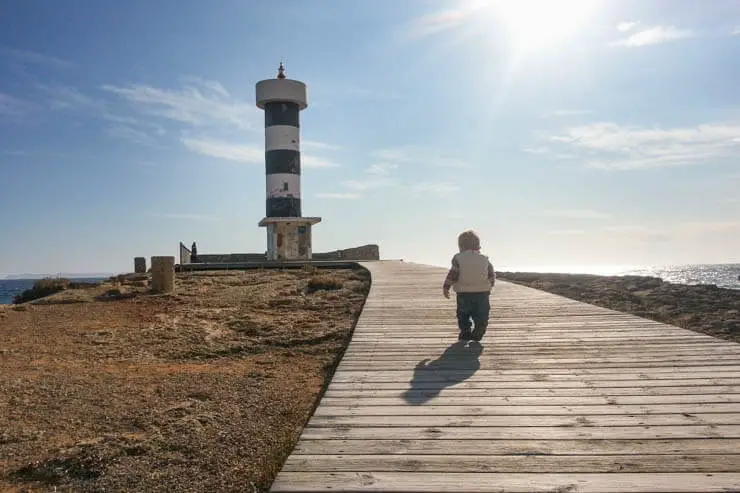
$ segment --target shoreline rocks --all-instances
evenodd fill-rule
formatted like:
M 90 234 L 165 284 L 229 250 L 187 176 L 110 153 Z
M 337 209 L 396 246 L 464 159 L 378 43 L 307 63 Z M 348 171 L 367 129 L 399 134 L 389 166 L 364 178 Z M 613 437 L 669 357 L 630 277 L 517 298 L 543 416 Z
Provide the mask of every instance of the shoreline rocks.
M 606 308 L 666 323 L 734 342 L 740 342 L 740 290 L 721 288 L 714 285 L 689 285 L 666 282 L 657 277 L 639 276 L 604 276 L 584 274 L 541 273 L 519 272 L 497 272 L 497 278 Z

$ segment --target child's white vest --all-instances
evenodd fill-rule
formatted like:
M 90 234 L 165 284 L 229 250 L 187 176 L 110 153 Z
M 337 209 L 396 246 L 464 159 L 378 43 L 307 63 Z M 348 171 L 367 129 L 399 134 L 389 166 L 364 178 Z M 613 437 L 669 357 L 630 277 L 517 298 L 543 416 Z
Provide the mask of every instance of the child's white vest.
M 454 256 L 459 267 L 459 274 L 457 282 L 452 286 L 456 293 L 472 292 L 487 292 L 491 290 L 491 284 L 488 278 L 488 272 L 489 258 L 479 252 L 467 250 L 463 252 L 458 253 Z

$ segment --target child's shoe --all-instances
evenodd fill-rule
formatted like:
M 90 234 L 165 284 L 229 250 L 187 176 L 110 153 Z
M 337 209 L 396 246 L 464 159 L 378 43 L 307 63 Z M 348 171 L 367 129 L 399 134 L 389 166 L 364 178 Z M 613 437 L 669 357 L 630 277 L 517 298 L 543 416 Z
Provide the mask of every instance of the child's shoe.
M 471 334 L 470 339 L 476 342 L 480 342 L 482 339 L 486 331 L 486 327 L 483 327 L 479 329 L 478 328 L 474 329 Z

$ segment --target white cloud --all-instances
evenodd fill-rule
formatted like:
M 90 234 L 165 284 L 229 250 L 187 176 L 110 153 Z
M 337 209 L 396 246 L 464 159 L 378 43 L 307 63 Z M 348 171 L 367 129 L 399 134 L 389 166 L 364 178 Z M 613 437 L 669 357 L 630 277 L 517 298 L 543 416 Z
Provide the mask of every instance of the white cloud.
M 190 86 L 195 87 L 200 86 L 216 94 L 227 98 L 231 97 L 231 95 L 220 82 L 212 80 L 205 79 L 201 77 L 193 76 L 180 76 L 179 81 L 183 84 L 187 84 Z
M 331 160 L 323 157 L 312 154 L 302 152 L 300 160 L 301 160 L 301 167 L 310 169 L 313 168 L 331 168 L 338 167 L 338 164 Z
M 88 111 L 102 113 L 105 111 L 106 105 L 104 101 L 90 97 L 81 93 L 77 88 L 66 86 L 53 86 L 39 85 L 38 88 L 48 94 L 50 107 L 55 110 Z
M 455 2 L 459 4 L 455 7 L 432 13 L 426 14 L 416 19 L 408 26 L 407 33 L 409 36 L 417 38 L 431 35 L 450 30 L 459 26 L 474 15 L 477 11 L 486 6 L 487 1 L 475 0 L 466 0 L 468 1 Z
M 318 198 L 327 199 L 348 200 L 352 200 L 357 199 L 361 197 L 361 195 L 356 193 L 320 193 L 316 195 Z
M 468 163 L 458 158 L 445 153 L 436 153 L 432 150 L 420 147 L 411 146 L 393 147 L 392 148 L 380 149 L 373 152 L 374 156 L 382 161 L 399 164 L 418 164 L 436 167 L 455 168 L 463 168 L 471 166 Z
M 731 34 L 733 36 L 740 36 L 740 26 L 739 26 L 733 30 Z
M 740 143 L 736 140 L 740 135 L 740 126 L 726 123 L 706 124 L 690 127 L 664 129 L 655 127 L 624 126 L 609 122 L 604 122 L 572 127 L 563 134 L 550 137 L 551 142 L 566 146 L 568 150 L 587 160 L 591 166 L 604 169 L 616 169 L 623 170 L 704 164 L 734 157 L 740 149 Z
M 182 137 L 181 142 L 191 151 L 200 154 L 223 159 L 252 164 L 264 163 L 265 156 L 263 147 L 230 143 L 206 138 L 196 138 Z
M 398 165 L 394 163 L 376 163 L 365 169 L 365 173 L 382 176 L 386 176 L 391 174 L 391 171 L 398 168 Z
M 579 157 L 575 154 L 571 153 L 559 153 L 554 155 L 554 158 L 558 160 L 571 160 L 576 159 Z
M 341 185 L 352 190 L 363 191 L 373 189 L 391 187 L 395 186 L 397 184 L 395 182 L 387 179 L 373 179 L 369 180 L 347 180 L 342 182 Z
M 617 25 L 617 29 L 621 32 L 626 32 L 631 30 L 636 27 L 639 23 L 640 22 L 622 22 Z
M 413 186 L 413 191 L 422 194 L 429 194 L 439 196 L 447 196 L 459 191 L 460 187 L 455 184 L 447 182 L 423 182 Z
M 342 148 L 335 145 L 317 141 L 309 140 L 301 140 L 300 145 L 302 149 L 325 150 L 338 150 Z
M 257 129 L 262 116 L 261 111 L 254 104 L 233 98 L 219 82 L 194 77 L 180 78 L 182 87 L 175 89 L 163 89 L 141 84 L 133 84 L 126 86 L 103 85 L 102 89 L 119 96 L 130 102 L 142 113 L 197 127 L 225 126 L 246 130 Z
M 52 56 L 27 50 L 23 50 L 4 47 L 0 47 L 0 55 L 4 57 L 11 58 L 26 64 L 34 64 L 52 66 L 58 68 L 69 68 L 74 66 L 74 64 L 68 61 Z
M 0 93 L 0 115 L 9 116 L 20 116 L 25 114 L 33 108 L 32 104 L 21 99 L 2 93 Z
M 166 133 L 163 128 L 159 126 L 153 127 L 153 130 L 147 130 L 136 128 L 135 126 L 124 124 L 115 124 L 117 125 L 112 125 L 106 129 L 106 133 L 113 137 L 130 141 L 138 144 L 152 146 L 157 145 L 157 140 L 154 135 L 161 136 Z
M 263 164 L 265 161 L 265 154 L 264 147 L 260 145 L 256 145 L 240 144 L 207 137 L 187 137 L 183 136 L 180 140 L 187 149 L 198 154 L 239 162 L 251 164 Z M 301 153 L 301 167 L 310 169 L 313 168 L 321 168 L 336 167 L 339 165 L 328 159 L 310 154 Z
M 615 46 L 638 47 L 657 44 L 695 37 L 697 34 L 690 30 L 680 29 L 670 26 L 654 26 L 638 32 L 626 38 L 621 39 L 612 43 Z
M 605 219 L 611 217 L 610 214 L 588 209 L 562 209 L 560 210 L 550 210 L 544 211 L 544 214 L 551 217 L 557 217 L 571 219 Z
M 143 121 L 133 117 L 119 114 L 112 111 L 110 103 L 102 99 L 98 99 L 84 94 L 74 87 L 66 86 L 54 86 L 38 85 L 39 89 L 48 95 L 48 106 L 55 111 L 64 111 L 74 113 L 82 113 L 111 123 L 104 129 L 105 133 L 112 137 L 127 140 L 134 143 L 152 146 L 157 144 L 157 138 L 166 134 L 164 127 L 155 122 Z

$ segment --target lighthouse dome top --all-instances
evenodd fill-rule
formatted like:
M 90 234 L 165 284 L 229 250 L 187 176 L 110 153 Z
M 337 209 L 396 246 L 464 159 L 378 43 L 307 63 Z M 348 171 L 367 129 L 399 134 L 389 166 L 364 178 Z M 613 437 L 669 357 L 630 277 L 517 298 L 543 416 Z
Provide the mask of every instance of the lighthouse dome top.
M 307 108 L 307 93 L 305 83 L 295 80 L 286 78 L 283 64 L 281 63 L 279 69 L 277 78 L 262 80 L 256 83 L 256 104 L 259 108 L 264 109 L 265 105 L 271 102 L 288 102 L 297 104 L 301 110 Z

